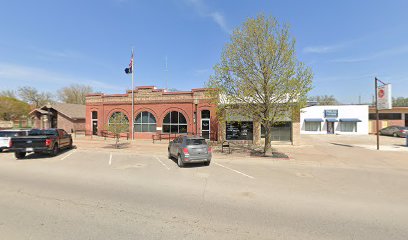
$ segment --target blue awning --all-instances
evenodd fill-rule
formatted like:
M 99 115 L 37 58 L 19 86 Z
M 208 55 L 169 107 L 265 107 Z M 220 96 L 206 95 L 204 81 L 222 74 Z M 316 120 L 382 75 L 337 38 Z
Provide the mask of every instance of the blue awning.
M 319 118 L 307 118 L 303 120 L 306 122 L 323 122 L 323 119 Z
M 328 122 L 338 122 L 338 120 L 334 118 L 329 118 L 325 120 Z
M 355 118 L 342 118 L 341 117 L 340 122 L 363 122 L 359 119 Z

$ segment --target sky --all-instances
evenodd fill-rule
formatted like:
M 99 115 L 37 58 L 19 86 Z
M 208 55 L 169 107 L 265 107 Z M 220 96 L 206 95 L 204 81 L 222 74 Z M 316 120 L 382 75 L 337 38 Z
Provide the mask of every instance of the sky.
M 0 0 L 0 90 L 14 90 L 22 86 L 33 86 L 42 91 L 49 91 L 55 94 L 59 88 L 73 84 L 91 85 L 95 91 L 107 93 L 122 93 L 131 88 L 131 77 L 123 72 L 129 63 L 132 46 L 135 53 L 135 86 L 153 85 L 162 88 L 168 87 L 183 90 L 203 87 L 213 72 L 213 66 L 219 61 L 223 48 L 230 40 L 231 33 L 247 19 L 262 14 L 275 17 L 279 22 L 289 24 L 291 36 L 296 39 L 296 57 L 314 71 L 312 95 L 333 95 L 343 103 L 370 102 L 374 92 L 374 77 L 392 84 L 393 96 L 408 97 L 408 0 L 362 0 L 358 1 L 350 0 L 335 1 L 319 0 L 299 1 L 211 0 L 35 0 Z

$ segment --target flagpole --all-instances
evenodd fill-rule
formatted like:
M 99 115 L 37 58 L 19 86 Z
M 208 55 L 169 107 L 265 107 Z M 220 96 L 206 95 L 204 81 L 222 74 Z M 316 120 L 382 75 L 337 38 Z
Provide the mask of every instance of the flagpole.
M 131 75 L 132 83 L 132 115 L 131 119 L 132 118 L 131 122 L 132 126 L 131 124 L 132 134 L 131 132 L 132 138 L 130 139 L 134 140 L 134 60 L 133 62 L 134 58 L 134 53 L 133 55 L 134 51 L 132 46 L 132 76 Z

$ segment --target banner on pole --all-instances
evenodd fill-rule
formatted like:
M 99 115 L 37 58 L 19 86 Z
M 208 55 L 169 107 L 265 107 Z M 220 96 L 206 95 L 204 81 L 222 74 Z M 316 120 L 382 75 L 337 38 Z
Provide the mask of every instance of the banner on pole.
M 387 84 L 377 87 L 377 106 L 378 110 L 392 109 L 392 101 L 391 84 Z

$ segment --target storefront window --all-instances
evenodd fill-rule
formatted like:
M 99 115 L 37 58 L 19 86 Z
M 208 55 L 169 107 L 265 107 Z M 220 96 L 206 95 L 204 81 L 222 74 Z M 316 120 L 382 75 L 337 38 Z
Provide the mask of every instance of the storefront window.
M 234 122 L 226 122 L 226 140 L 253 140 L 253 122 L 248 121 L 242 122 L 232 121 Z
M 305 122 L 305 131 L 321 131 L 321 122 Z
M 153 114 L 149 112 L 145 111 L 138 114 L 135 119 L 135 124 L 134 131 L 137 132 L 156 132 L 156 120 Z
M 163 121 L 163 132 L 166 133 L 187 133 L 187 123 L 186 119 L 182 113 L 176 111 L 172 111 L 166 115 Z
M 341 131 L 344 132 L 357 132 L 357 122 L 341 122 L 340 127 L 341 125 Z
M 275 141 L 290 141 L 291 139 L 291 122 L 277 122 L 275 123 L 274 123 L 271 130 L 272 130 L 271 137 L 273 138 L 270 140 Z M 265 138 L 266 130 L 264 126 L 262 124 L 261 126 L 261 138 Z

